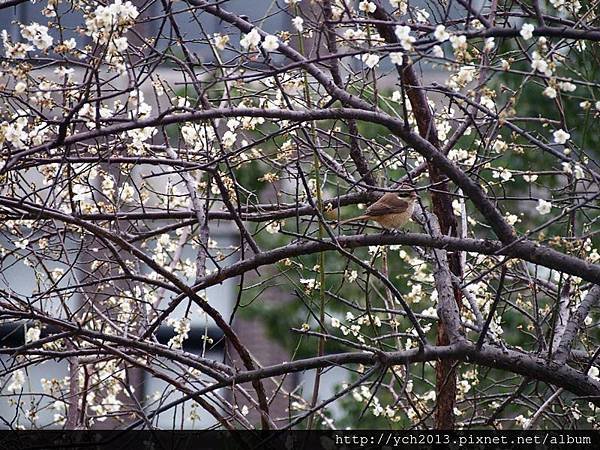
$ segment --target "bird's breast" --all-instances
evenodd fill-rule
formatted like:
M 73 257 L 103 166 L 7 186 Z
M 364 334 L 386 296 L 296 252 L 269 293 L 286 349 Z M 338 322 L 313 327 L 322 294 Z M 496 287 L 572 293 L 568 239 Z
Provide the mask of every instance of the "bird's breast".
M 375 220 L 382 226 L 389 229 L 397 229 L 402 227 L 408 222 L 412 215 L 414 210 L 414 202 L 402 213 L 389 214 L 380 216 L 373 218 Z

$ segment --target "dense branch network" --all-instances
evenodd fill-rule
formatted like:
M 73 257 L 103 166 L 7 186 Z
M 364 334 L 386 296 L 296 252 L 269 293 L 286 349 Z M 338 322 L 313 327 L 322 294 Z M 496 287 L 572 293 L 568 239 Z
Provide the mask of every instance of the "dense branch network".
M 6 427 L 91 427 L 108 420 L 121 428 L 156 427 L 161 416 L 181 408 L 186 427 L 267 428 L 355 426 L 366 409 L 373 425 L 403 428 L 504 426 L 597 427 L 600 402 L 598 199 L 600 192 L 598 137 L 594 124 L 600 113 L 598 1 L 524 2 L 433 2 L 423 9 L 404 1 L 284 0 L 251 15 L 227 1 L 143 2 L 64 0 L 39 6 L 45 22 L 15 23 L 3 33 L 0 145 L 0 321 L 22 337 L 22 343 L 1 342 L 3 397 L 16 419 Z M 337 223 L 408 181 L 420 195 L 409 231 L 395 232 L 360 223 L 337 227 Z M 264 364 L 237 330 L 247 313 L 285 329 L 287 350 L 300 354 L 289 361 Z M 67 377 L 29 381 L 29 369 L 67 361 Z M 164 390 L 141 398 L 131 374 L 135 370 L 165 384 Z M 343 382 L 328 396 L 322 393 L 326 374 L 343 369 Z M 312 378 L 313 392 L 285 383 L 296 372 Z M 234 306 L 228 311 L 214 289 L 230 289 Z M 185 349 L 195 328 L 202 328 L 198 352 Z M 2 15 L 26 6 L 25 1 L 0 2 Z M 273 405 L 277 394 L 290 405 L 284 414 Z M 165 326 L 172 332 L 166 343 L 159 338 Z M 226 358 L 213 356 L 223 346 Z M 340 404 L 344 415 L 329 408 Z

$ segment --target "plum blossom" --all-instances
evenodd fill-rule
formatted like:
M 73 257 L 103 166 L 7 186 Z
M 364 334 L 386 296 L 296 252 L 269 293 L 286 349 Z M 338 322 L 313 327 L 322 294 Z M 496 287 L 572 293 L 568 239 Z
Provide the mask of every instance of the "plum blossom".
M 315 290 L 320 288 L 320 283 L 318 280 L 310 278 L 311 279 L 303 279 L 302 277 L 299 281 L 304 287 L 305 291 L 308 292 Z
M 523 175 L 523 179 L 527 182 L 534 182 L 538 179 L 538 175 L 536 174 L 532 174 L 529 172 Z
M 284 224 L 283 221 L 272 221 L 267 224 L 265 230 L 270 234 L 274 234 L 278 233 L 281 229 L 282 225 Z
M 528 23 L 524 23 L 521 28 L 520 32 L 518 33 L 526 40 L 530 40 L 533 36 L 534 27 L 533 25 Z
M 432 48 L 432 55 L 437 58 L 442 58 L 445 56 L 442 48 L 438 45 L 434 45 Z
M 389 54 L 391 62 L 396 65 L 402 65 L 403 63 L 403 54 L 400 52 L 392 52 Z
M 541 56 L 536 50 L 532 54 L 532 59 L 531 66 L 534 71 L 540 72 L 547 76 L 552 76 L 552 71 L 549 67 L 548 62 L 544 59 Z
M 76 49 L 77 44 L 76 40 L 74 38 L 70 38 L 70 39 L 65 40 L 64 39 L 63 44 L 67 50 L 73 50 L 75 47 Z
M 232 132 L 228 130 L 223 135 L 222 142 L 224 147 L 227 148 L 231 148 L 235 143 L 237 138 L 237 134 Z
M 416 40 L 416 38 L 409 35 L 411 31 L 410 27 L 398 25 L 395 29 L 395 34 L 399 40 L 401 45 L 405 51 L 409 51 L 413 49 L 413 44 Z
M 440 24 L 436 27 L 434 32 L 434 36 L 439 42 L 443 42 L 447 41 L 450 37 L 450 35 L 446 30 L 445 26 Z
M 26 57 L 26 53 L 33 50 L 34 48 L 32 45 L 18 42 L 13 44 L 10 40 L 8 36 L 8 32 L 6 30 L 2 30 L 1 35 L 5 51 L 6 58 L 13 59 L 22 59 Z
M 26 379 L 25 377 L 25 373 L 22 369 L 18 369 L 12 373 L 11 379 L 11 383 L 7 386 L 7 391 L 13 393 L 21 390 L 24 384 Z
M 109 47 L 109 51 L 118 52 L 124 52 L 128 47 L 128 42 L 127 37 L 123 36 L 122 37 L 116 38 L 115 38 L 110 42 Z
M 358 28 L 356 29 L 349 29 L 344 32 L 344 39 L 358 43 L 362 43 L 366 41 L 367 37 L 367 33 L 363 30 L 362 30 Z
M 53 42 L 53 38 L 48 34 L 48 27 L 47 27 L 34 22 L 27 26 L 23 26 L 21 30 L 21 35 L 28 41 L 32 43 L 36 47 L 41 50 L 45 50 L 51 46 Z
M 272 35 L 267 35 L 264 40 L 262 44 L 263 49 L 268 52 L 273 52 L 277 50 L 279 46 L 279 40 L 276 36 Z
M 35 342 L 35 341 L 39 340 L 41 334 L 41 330 L 39 326 L 35 326 L 28 328 L 25 334 L 25 343 Z
M 304 20 L 302 17 L 298 16 L 293 19 L 292 18 L 292 23 L 295 29 L 300 32 L 303 32 L 304 28 L 303 26 L 304 22 Z
M 539 199 L 538 202 L 538 206 L 537 204 L 536 209 L 540 215 L 545 215 L 551 212 L 552 207 L 552 203 L 543 199 Z
M 176 349 L 180 349 L 183 347 L 183 343 L 189 336 L 189 332 L 191 328 L 191 323 L 190 319 L 186 318 L 177 319 L 169 318 L 167 320 L 167 324 L 173 327 L 175 334 L 169 341 L 167 344 L 168 347 Z
M 222 35 L 216 32 L 213 36 L 213 43 L 218 50 L 223 51 L 228 42 L 229 42 L 230 38 L 228 35 Z
M 122 185 L 121 191 L 119 197 L 120 201 L 126 203 L 131 202 L 134 198 L 135 193 L 135 189 L 130 183 L 126 182 Z
M 573 92 L 575 91 L 577 87 L 576 85 L 572 83 L 567 81 L 568 82 L 559 82 L 558 85 L 559 89 L 564 92 Z
M 5 141 L 10 142 L 16 149 L 20 149 L 24 148 L 28 140 L 28 133 L 24 130 L 27 126 L 28 122 L 26 118 L 20 115 L 17 119 L 10 123 L 5 121 L 0 124 L 0 137 L 3 137 Z
M 14 92 L 17 94 L 20 94 L 24 92 L 27 88 L 27 84 L 22 81 L 18 81 L 20 82 L 17 82 L 14 88 Z
M 562 129 L 558 129 L 553 132 L 554 142 L 557 144 L 564 144 L 569 140 L 571 135 L 569 133 Z
M 454 36 L 454 35 L 449 37 L 449 39 L 452 45 L 453 49 L 458 50 L 465 50 L 467 47 L 467 43 L 466 36 L 464 35 Z
M 547 97 L 553 99 L 557 97 L 557 92 L 555 88 L 551 86 L 547 86 L 543 91 L 542 94 Z
M 380 58 L 379 56 L 375 54 L 371 54 L 367 53 L 367 54 L 362 55 L 362 60 L 368 68 L 372 69 L 378 65 Z
M 345 274 L 346 278 L 349 283 L 351 283 L 355 282 L 358 278 L 358 273 L 356 270 L 352 270 L 350 271 L 346 271 Z
M 376 8 L 376 4 L 370 1 L 364 0 L 359 3 L 359 10 L 364 12 L 367 13 L 371 13 L 375 12 Z
M 390 5 L 394 8 L 399 10 L 400 14 L 405 14 L 407 11 L 407 1 L 405 0 L 389 0 Z
M 415 12 L 414 12 L 416 20 L 421 23 L 426 23 L 428 20 L 430 16 L 429 12 L 424 9 L 415 8 Z
M 123 3 L 122 0 L 116 0 L 113 4 L 105 6 L 99 5 L 86 19 L 86 34 L 92 36 L 94 40 L 104 43 L 108 40 L 110 36 L 116 33 L 122 33 L 135 24 L 135 20 L 139 14 L 137 8 L 129 1 Z
M 517 415 L 519 416 L 515 417 L 515 422 L 524 429 L 526 429 L 528 428 L 531 421 L 531 419 L 528 419 L 526 418 L 522 415 Z
M 240 40 L 240 44 L 243 49 L 251 50 L 256 48 L 261 41 L 261 37 L 257 29 L 254 28 Z
M 471 66 L 462 66 L 456 74 L 451 77 L 447 82 L 448 87 L 456 91 L 460 88 L 473 81 L 475 77 L 476 72 L 476 68 Z

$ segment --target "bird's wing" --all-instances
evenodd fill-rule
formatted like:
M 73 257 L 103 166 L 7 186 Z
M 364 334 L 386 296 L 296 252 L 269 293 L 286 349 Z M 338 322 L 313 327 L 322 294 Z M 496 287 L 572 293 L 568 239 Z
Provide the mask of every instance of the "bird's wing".
M 369 216 L 378 216 L 390 214 L 398 214 L 406 211 L 409 205 L 407 201 L 400 199 L 396 199 L 394 205 L 386 204 L 387 203 L 377 201 L 366 209 L 365 213 Z

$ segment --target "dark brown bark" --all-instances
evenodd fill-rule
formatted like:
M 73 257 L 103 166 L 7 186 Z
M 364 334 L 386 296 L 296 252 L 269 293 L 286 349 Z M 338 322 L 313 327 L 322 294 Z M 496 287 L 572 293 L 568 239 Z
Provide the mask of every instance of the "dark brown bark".
M 403 66 L 398 69 L 404 91 L 411 105 L 420 135 L 428 141 L 439 151 L 441 147 L 436 131 L 434 119 L 427 101 L 427 97 L 418 78 L 413 66 L 405 58 Z M 436 429 L 454 429 L 454 408 L 456 400 L 456 362 L 449 359 L 436 363 L 436 383 L 437 405 L 435 416 Z M 431 182 L 434 187 L 431 192 L 432 209 L 438 220 L 441 233 L 445 235 L 458 236 L 456 219 L 453 212 L 451 198 L 448 194 L 448 185 L 443 174 L 433 161 L 427 159 L 427 166 Z M 377 22 L 376 27 L 381 36 L 389 43 L 398 43 L 392 25 Z M 445 346 L 450 344 L 449 334 L 445 324 L 440 319 L 437 330 L 437 345 Z M 448 258 L 450 270 L 457 277 L 462 278 L 462 270 L 458 253 L 449 253 Z M 376 19 L 383 21 L 388 21 L 392 19 L 382 6 L 381 2 L 376 2 L 377 8 L 372 15 Z M 459 287 L 453 287 L 455 300 L 460 310 L 462 302 L 462 295 Z

